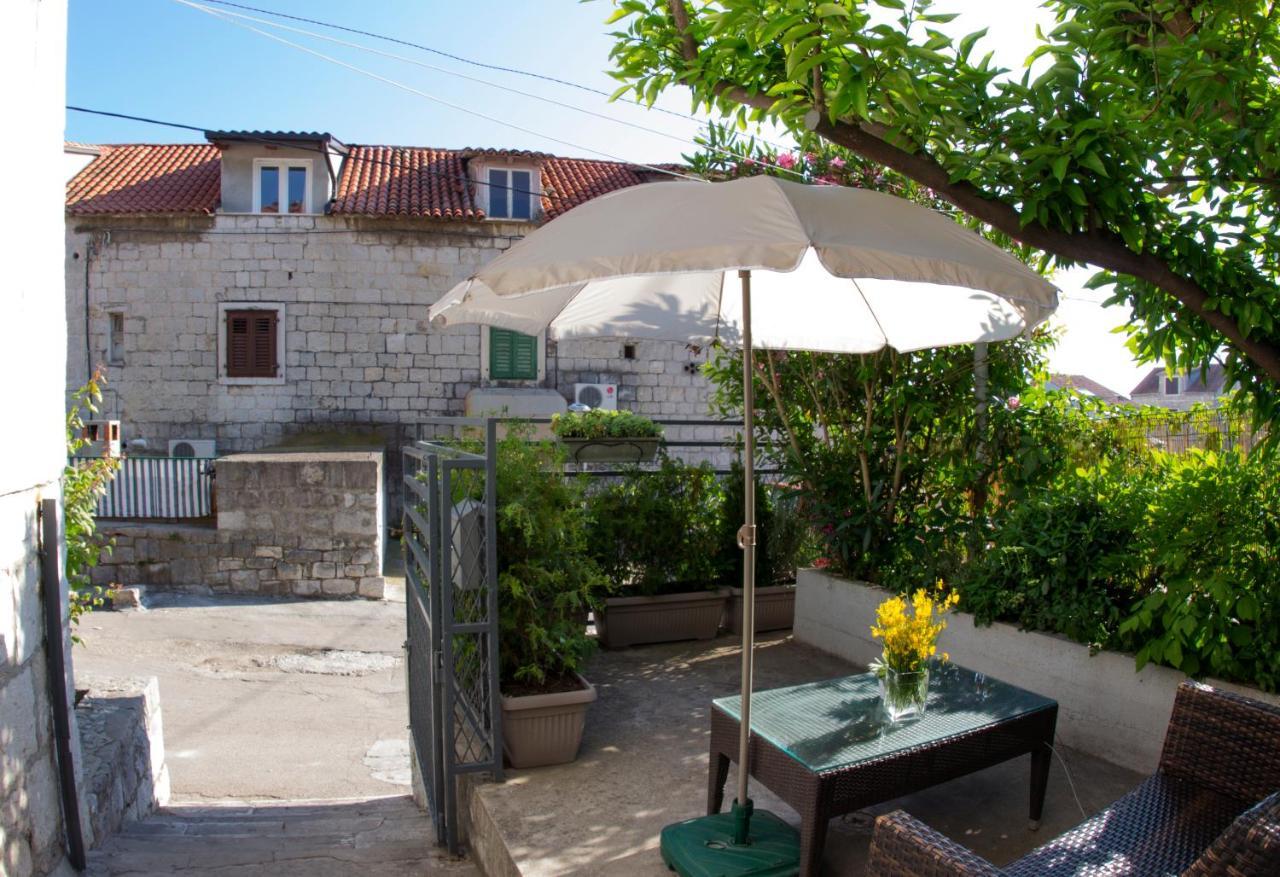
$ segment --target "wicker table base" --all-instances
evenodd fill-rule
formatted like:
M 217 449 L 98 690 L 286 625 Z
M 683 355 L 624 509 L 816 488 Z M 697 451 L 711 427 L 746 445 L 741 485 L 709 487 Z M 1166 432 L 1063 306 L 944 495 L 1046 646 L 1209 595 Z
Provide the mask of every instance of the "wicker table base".
M 1004 717 L 994 715 L 989 723 L 930 738 L 905 747 L 866 746 L 866 753 L 860 756 L 857 743 L 847 749 L 857 756 L 844 765 L 819 770 L 757 732 L 770 704 L 763 697 L 754 706 L 750 751 L 751 776 L 796 810 L 801 816 L 801 876 L 819 874 L 829 819 L 909 794 L 1026 754 L 1031 754 L 1030 816 L 1034 828 L 1042 814 L 1057 716 L 1057 704 L 1043 698 L 1041 706 Z M 719 702 L 712 705 L 707 813 L 721 811 L 729 766 L 737 758 L 740 721 Z

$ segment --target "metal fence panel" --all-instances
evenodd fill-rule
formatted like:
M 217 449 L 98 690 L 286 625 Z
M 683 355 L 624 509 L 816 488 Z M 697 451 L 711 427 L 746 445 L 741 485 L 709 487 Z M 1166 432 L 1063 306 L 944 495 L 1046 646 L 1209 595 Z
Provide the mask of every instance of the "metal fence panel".
M 439 841 L 458 850 L 457 780 L 462 773 L 487 772 L 502 777 L 501 715 L 498 688 L 498 645 L 496 543 L 496 421 L 485 426 L 485 453 L 468 453 L 443 442 L 421 441 L 404 448 L 404 549 L 406 562 L 409 696 L 411 734 Z
M 123 457 L 113 479 L 108 484 L 106 493 L 98 502 L 96 514 L 104 518 L 203 518 L 213 514 L 213 483 L 215 462 L 213 458 Z

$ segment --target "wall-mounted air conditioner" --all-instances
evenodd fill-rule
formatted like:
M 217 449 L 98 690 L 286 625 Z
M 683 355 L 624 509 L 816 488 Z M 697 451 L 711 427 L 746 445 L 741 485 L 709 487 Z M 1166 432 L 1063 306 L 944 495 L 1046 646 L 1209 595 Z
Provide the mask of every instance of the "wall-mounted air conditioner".
M 169 457 L 192 457 L 211 458 L 216 456 L 216 441 L 208 439 L 178 439 L 169 441 Z
M 81 432 L 81 438 L 87 443 L 76 453 L 80 456 L 102 456 L 107 455 L 117 457 L 121 455 L 120 428 L 120 422 L 116 420 L 91 420 L 84 423 Z
M 601 383 L 576 383 L 574 387 L 574 400 L 576 404 L 582 404 L 594 409 L 617 410 L 617 385 Z

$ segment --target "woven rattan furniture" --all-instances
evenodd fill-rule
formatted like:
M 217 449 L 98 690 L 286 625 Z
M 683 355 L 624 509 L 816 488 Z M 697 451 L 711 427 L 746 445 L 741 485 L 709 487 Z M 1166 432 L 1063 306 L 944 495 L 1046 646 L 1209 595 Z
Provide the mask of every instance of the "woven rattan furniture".
M 752 701 L 750 751 L 751 775 L 796 810 L 801 816 L 801 875 L 819 874 L 828 821 L 837 816 L 908 794 L 1030 752 L 1031 756 L 1031 819 L 1038 822 L 1042 811 L 1057 713 L 1054 701 L 950 664 L 933 670 L 927 709 L 920 719 L 896 724 L 888 722 L 881 708 L 875 675 L 869 673 L 755 693 Z M 736 696 L 712 702 L 708 813 L 720 812 L 729 764 L 737 755 L 740 701 Z
M 1178 690 L 1157 773 L 1126 796 L 1067 833 L 1000 869 L 899 810 L 878 818 L 875 828 L 867 873 L 876 877 L 1042 877 L 1076 877 L 1275 877 L 1280 874 L 1280 708 L 1194 683 L 1184 683 Z

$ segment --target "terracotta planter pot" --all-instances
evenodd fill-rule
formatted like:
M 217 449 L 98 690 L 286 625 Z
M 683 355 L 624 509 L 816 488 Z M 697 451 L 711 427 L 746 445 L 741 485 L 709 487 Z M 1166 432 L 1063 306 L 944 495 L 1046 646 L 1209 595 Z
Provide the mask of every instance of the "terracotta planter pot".
M 756 587 L 755 614 L 755 629 L 756 633 L 793 628 L 796 589 L 794 585 Z M 741 635 L 743 631 L 743 590 L 739 588 L 731 588 L 726 617 L 726 626 L 732 633 Z
M 506 759 L 512 768 L 521 769 L 567 763 L 576 759 L 584 731 L 588 707 L 598 697 L 595 688 L 578 674 L 582 688 L 574 691 L 514 697 L 502 696 L 503 733 L 503 748 Z
M 597 613 L 597 633 L 603 645 L 609 649 L 634 645 L 695 639 L 708 640 L 716 637 L 728 597 L 727 590 L 715 590 L 646 597 L 608 598 L 603 610 Z
M 644 437 L 642 438 L 606 438 L 600 439 L 566 438 L 560 440 L 567 450 L 570 461 L 581 463 L 634 463 L 652 461 L 656 456 L 661 440 L 657 437 Z

